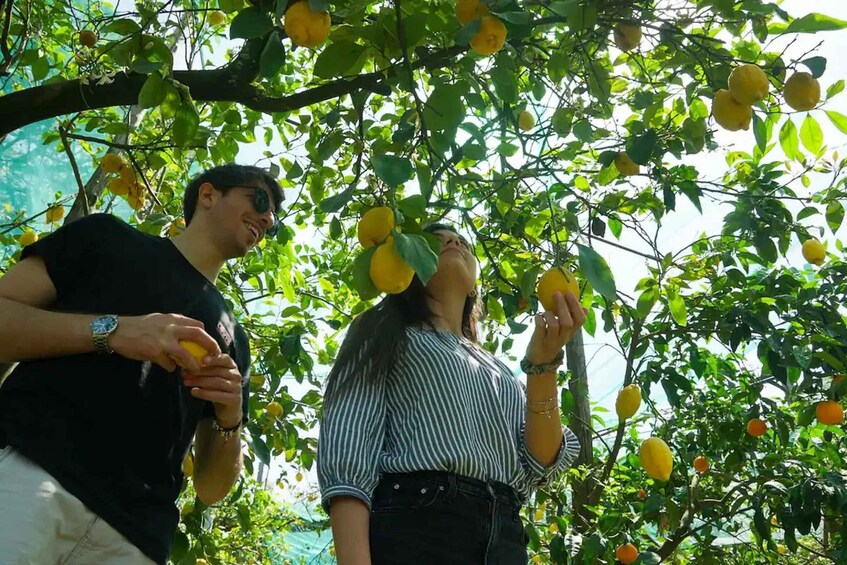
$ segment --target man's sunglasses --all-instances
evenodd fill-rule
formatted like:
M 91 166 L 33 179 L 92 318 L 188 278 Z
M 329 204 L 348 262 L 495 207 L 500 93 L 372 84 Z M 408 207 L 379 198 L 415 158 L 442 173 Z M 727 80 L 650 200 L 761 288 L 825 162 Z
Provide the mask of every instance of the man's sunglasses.
M 266 189 L 262 187 L 239 184 L 224 188 L 224 190 L 238 187 L 252 190 L 252 205 L 255 211 L 260 214 L 266 214 L 272 207 L 271 199 Z M 280 221 L 275 211 L 273 214 L 273 225 L 266 230 L 266 235 L 270 237 L 275 237 L 278 233 Z

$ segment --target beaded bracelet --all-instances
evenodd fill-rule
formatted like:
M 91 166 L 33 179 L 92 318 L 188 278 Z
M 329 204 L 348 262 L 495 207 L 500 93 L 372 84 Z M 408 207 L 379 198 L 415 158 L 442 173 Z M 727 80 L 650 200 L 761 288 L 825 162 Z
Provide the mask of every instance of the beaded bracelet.
M 525 358 L 521 361 L 520 366 L 521 370 L 529 376 L 534 376 L 549 372 L 555 372 L 562 363 L 564 359 L 564 350 L 561 350 L 554 360 L 550 363 L 537 365 L 531 364 L 527 358 Z

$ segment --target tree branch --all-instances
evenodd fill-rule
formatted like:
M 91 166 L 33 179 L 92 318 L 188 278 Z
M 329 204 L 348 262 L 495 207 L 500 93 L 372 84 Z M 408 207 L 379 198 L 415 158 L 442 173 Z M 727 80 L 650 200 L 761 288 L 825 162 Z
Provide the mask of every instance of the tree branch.
M 341 78 L 325 84 L 281 97 L 266 96 L 260 89 L 249 83 L 254 79 L 253 68 L 258 62 L 262 45 L 260 40 L 258 44 L 246 46 L 232 63 L 219 69 L 194 71 L 173 71 L 173 79 L 188 87 L 193 99 L 197 101 L 229 101 L 239 103 L 259 112 L 268 113 L 286 112 L 305 107 L 364 89 L 381 92 L 391 89 L 387 81 L 398 73 L 393 67 L 387 71 L 362 74 L 352 79 Z M 134 73 L 116 75 L 112 83 L 83 85 L 79 79 L 43 85 L 15 92 L 0 98 L 0 138 L 26 125 L 57 116 L 93 109 L 136 104 L 140 90 L 146 79 L 146 75 Z M 465 51 L 466 46 L 448 48 L 427 54 L 412 65 L 414 69 L 445 66 L 457 55 Z

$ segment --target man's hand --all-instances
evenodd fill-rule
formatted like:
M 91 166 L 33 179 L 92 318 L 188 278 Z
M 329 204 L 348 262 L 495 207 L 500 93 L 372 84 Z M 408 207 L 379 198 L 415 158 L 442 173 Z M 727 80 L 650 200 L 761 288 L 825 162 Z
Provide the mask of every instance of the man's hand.
M 556 303 L 555 312 L 546 312 L 535 316 L 536 326 L 528 347 L 526 356 L 529 362 L 534 365 L 543 365 L 553 361 L 566 343 L 572 339 L 576 332 L 585 323 L 587 311 L 579 303 L 576 297 L 570 291 L 564 296 L 559 292 L 555 292 L 554 297 Z
M 205 348 L 211 357 L 220 356 L 220 346 L 205 330 L 202 322 L 177 314 L 163 314 L 157 313 L 143 316 L 127 317 L 120 317 L 117 330 L 109 336 L 109 345 L 117 354 L 130 359 L 153 362 L 169 372 L 174 371 L 177 359 L 190 371 L 198 371 L 200 366 L 191 354 L 178 343 L 181 339 L 195 342 Z
M 223 428 L 232 428 L 242 421 L 242 377 L 233 359 L 228 354 L 221 354 L 214 356 L 209 356 L 203 359 L 203 367 L 196 371 L 183 370 L 183 381 L 186 386 L 191 387 L 191 393 L 194 397 L 213 402 L 218 422 Z

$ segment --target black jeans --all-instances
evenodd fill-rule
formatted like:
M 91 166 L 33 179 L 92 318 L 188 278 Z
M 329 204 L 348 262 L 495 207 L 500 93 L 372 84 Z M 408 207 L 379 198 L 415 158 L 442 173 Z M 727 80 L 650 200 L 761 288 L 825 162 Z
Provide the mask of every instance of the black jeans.
M 527 549 L 528 539 L 519 514 L 522 503 L 514 489 L 505 484 L 493 481 L 485 482 L 445 472 L 422 471 L 406 474 L 388 474 L 383 476 L 374 493 L 370 521 L 370 546 L 373 565 L 524 565 L 528 562 Z

